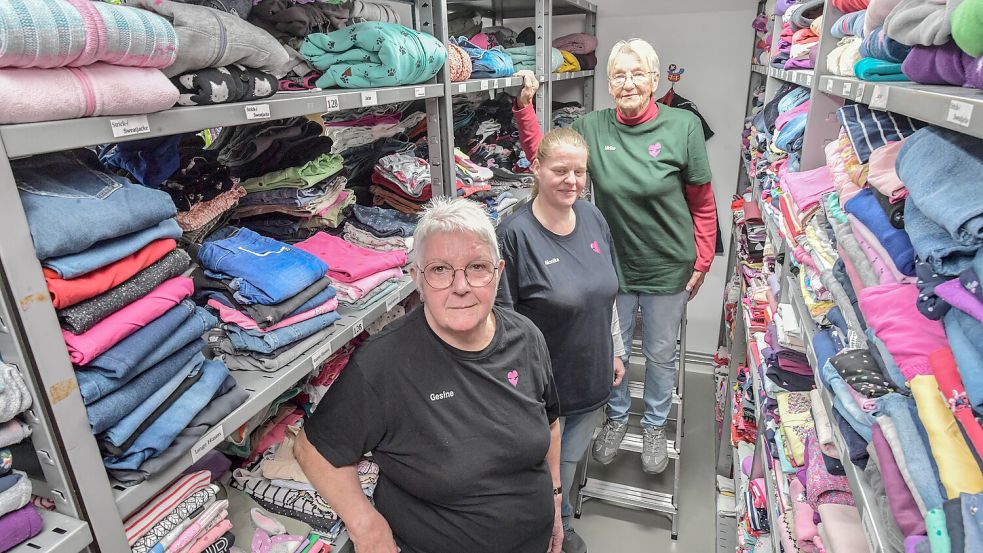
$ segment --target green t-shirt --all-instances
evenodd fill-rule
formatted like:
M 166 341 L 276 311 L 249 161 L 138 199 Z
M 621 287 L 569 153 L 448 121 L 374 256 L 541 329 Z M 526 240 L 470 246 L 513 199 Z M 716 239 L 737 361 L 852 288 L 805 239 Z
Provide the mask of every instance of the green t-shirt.
M 590 149 L 588 169 L 594 188 L 595 203 L 609 224 L 618 258 L 618 275 L 621 292 L 648 294 L 673 294 L 682 291 L 692 274 L 696 257 L 693 219 L 686 202 L 683 186 L 703 184 L 712 181 L 702 127 L 697 117 L 689 111 L 660 105 L 658 117 L 634 127 L 618 123 L 614 108 L 592 112 L 574 122 L 572 127 L 585 137 Z

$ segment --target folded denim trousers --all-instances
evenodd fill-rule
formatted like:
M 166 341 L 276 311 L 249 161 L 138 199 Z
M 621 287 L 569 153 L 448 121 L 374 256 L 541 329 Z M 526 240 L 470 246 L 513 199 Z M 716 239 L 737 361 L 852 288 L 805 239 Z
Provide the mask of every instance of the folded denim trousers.
M 204 342 L 196 338 L 181 349 L 146 371 L 118 390 L 87 406 L 87 414 L 94 433 L 99 434 L 110 428 L 147 399 L 181 370 L 184 365 L 204 348 Z
M 415 231 L 418 218 L 403 214 L 397 211 L 378 207 L 355 205 L 352 210 L 355 219 L 373 229 L 373 233 L 380 237 L 396 235 L 404 237 L 411 237 Z
M 259 328 L 267 328 L 275 325 L 287 319 L 315 308 L 323 304 L 335 296 L 336 292 L 329 278 L 324 277 L 295 296 L 279 304 L 273 305 L 264 305 L 258 304 L 246 305 L 238 304 L 229 294 L 218 291 L 205 292 L 200 295 L 206 300 L 213 299 L 231 308 L 237 309 L 257 322 Z
M 224 325 L 224 337 L 222 331 L 213 331 L 208 338 L 210 347 L 214 347 L 215 343 L 227 341 L 233 351 L 227 351 L 227 348 L 221 348 L 228 353 L 254 352 L 268 354 L 280 348 L 291 345 L 312 335 L 334 324 L 341 317 L 335 312 L 330 312 L 282 328 L 266 332 L 247 330 L 235 325 Z
M 981 246 L 980 242 L 972 244 L 961 244 L 950 235 L 944 228 L 921 211 L 909 196 L 905 201 L 905 229 L 914 248 L 917 258 L 929 264 L 935 272 L 944 275 L 955 276 L 972 266 L 974 257 Z
M 168 218 L 153 226 L 119 237 L 102 241 L 79 253 L 45 259 L 41 265 L 57 272 L 62 278 L 69 279 L 77 277 L 113 263 L 130 255 L 154 241 L 166 238 L 177 239 L 182 236 L 182 230 L 175 218 Z
M 218 356 L 225 361 L 230 370 L 257 370 L 269 372 L 276 371 L 288 365 L 313 348 L 318 346 L 336 330 L 332 327 L 328 327 L 290 346 L 285 347 L 268 354 L 239 355 L 223 354 Z
M 168 448 L 179 434 L 210 401 L 228 376 L 228 368 L 220 360 L 205 360 L 201 368 L 202 375 L 198 382 L 194 385 L 148 428 L 144 431 L 123 457 L 104 460 L 105 467 L 113 469 L 138 469 L 145 460 L 154 457 Z
M 125 178 L 101 172 L 96 154 L 88 150 L 73 150 L 38 156 L 15 161 L 13 165 L 14 176 L 28 222 L 38 258 L 43 259 L 81 252 L 101 241 L 122 236 L 154 226 L 176 214 L 176 207 L 167 193 L 132 183 Z
M 190 300 L 186 300 L 98 357 L 83 370 L 76 371 L 76 376 L 84 402 L 88 405 L 119 389 L 136 377 L 176 352 L 192 341 L 203 336 L 206 331 L 217 324 L 217 319 L 204 308 L 196 307 Z
M 912 399 L 901 395 L 892 393 L 884 396 L 880 399 L 881 416 L 889 417 L 896 431 L 897 438 L 901 441 L 899 449 L 892 448 L 899 466 L 907 467 L 905 472 L 914 485 L 913 493 L 927 511 L 942 509 L 944 491 L 938 477 L 926 443 L 923 439 L 909 408 L 908 403 L 914 403 Z M 891 440 L 889 433 L 885 432 L 885 437 Z
M 225 275 L 232 279 L 230 285 L 235 291 L 235 298 L 242 303 L 270 305 L 280 303 L 294 296 L 327 274 L 328 266 L 318 258 L 294 247 L 260 235 L 248 229 L 226 227 L 213 234 L 210 240 L 203 244 L 198 254 L 199 259 L 208 271 L 212 272 L 214 276 Z

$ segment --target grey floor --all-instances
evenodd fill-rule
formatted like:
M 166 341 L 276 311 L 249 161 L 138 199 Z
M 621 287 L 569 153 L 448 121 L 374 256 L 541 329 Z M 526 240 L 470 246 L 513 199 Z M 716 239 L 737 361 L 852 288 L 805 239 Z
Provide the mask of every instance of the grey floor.
M 712 553 L 715 545 L 715 523 L 714 388 L 711 368 L 702 366 L 690 366 L 687 371 L 684 393 L 685 417 L 685 434 L 682 443 L 680 496 L 677 502 L 680 510 L 678 540 L 671 540 L 671 522 L 668 515 L 618 506 L 592 499 L 584 503 L 582 517 L 573 521 L 573 527 L 584 539 L 591 553 L 659 553 L 663 552 Z M 608 467 L 591 461 L 588 467 L 589 477 L 672 494 L 673 478 L 673 460 L 663 474 L 652 476 L 641 472 L 639 454 L 622 451 Z M 628 370 L 630 379 L 641 380 L 643 368 L 634 362 L 636 357 Z M 641 411 L 640 400 L 634 400 L 632 412 Z M 630 421 L 634 427 L 630 431 L 639 432 L 636 416 Z

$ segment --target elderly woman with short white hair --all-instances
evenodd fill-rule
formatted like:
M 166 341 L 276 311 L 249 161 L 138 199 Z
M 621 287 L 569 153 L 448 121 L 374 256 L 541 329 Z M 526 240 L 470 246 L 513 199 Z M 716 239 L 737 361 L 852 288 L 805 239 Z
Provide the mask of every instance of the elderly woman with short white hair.
M 686 303 L 697 294 L 713 259 L 716 234 L 716 212 L 704 136 L 700 120 L 691 112 L 654 103 L 653 96 L 660 78 L 659 58 L 650 43 L 638 38 L 615 43 L 607 63 L 608 88 L 616 108 L 592 111 L 571 125 L 584 137 L 589 147 L 588 171 L 592 181 L 595 203 L 609 225 L 618 260 L 619 293 L 616 304 L 626 352 L 630 352 L 636 311 L 641 311 L 643 327 L 642 346 L 646 368 L 644 396 L 642 469 L 649 473 L 661 473 L 669 463 L 665 428 L 676 378 L 675 345 Z M 591 450 L 595 459 L 604 464 L 612 462 L 626 433 L 630 400 L 627 378 L 613 390 L 606 409 L 606 421 Z M 542 136 L 532 103 L 539 84 L 531 72 L 519 71 L 525 82 L 514 109 L 524 153 L 532 160 Z
M 495 230 L 483 207 L 466 199 L 435 198 L 423 214 L 414 235 L 415 247 L 411 272 L 424 303 L 364 343 L 320 402 L 293 450 L 309 480 L 345 523 L 358 553 L 561 553 L 563 535 L 559 506 L 560 496 L 558 403 L 552 378 L 550 359 L 542 333 L 524 316 L 494 305 L 502 268 Z M 372 506 L 361 490 L 355 466 L 368 451 L 381 468 Z

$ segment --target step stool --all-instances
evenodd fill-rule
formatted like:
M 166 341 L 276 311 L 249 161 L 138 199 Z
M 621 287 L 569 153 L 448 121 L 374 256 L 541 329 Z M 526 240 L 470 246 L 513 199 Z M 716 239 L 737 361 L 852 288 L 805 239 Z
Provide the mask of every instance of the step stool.
M 684 421 L 683 396 L 685 377 L 686 339 L 686 314 L 684 310 L 677 350 L 677 383 L 673 393 L 672 403 L 676 408 L 676 418 L 669 417 L 669 421 L 675 421 L 675 439 L 667 441 L 668 458 L 672 461 L 674 474 L 672 494 L 600 480 L 588 476 L 589 457 L 592 447 L 588 447 L 581 472 L 580 485 L 575 513 L 575 518 L 580 518 L 584 501 L 592 498 L 626 506 L 653 511 L 669 515 L 672 521 L 671 538 L 676 541 L 678 534 L 678 503 L 681 469 L 681 465 L 678 461 L 681 451 L 679 445 L 684 434 Z M 630 432 L 625 435 L 620 450 L 638 453 L 642 451 L 642 435 Z M 629 381 L 628 386 L 631 398 L 642 399 L 645 384 L 640 381 Z M 640 339 L 633 339 L 631 357 L 643 357 Z M 596 438 L 600 430 L 596 429 L 593 436 Z

